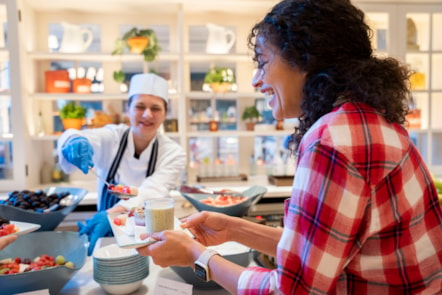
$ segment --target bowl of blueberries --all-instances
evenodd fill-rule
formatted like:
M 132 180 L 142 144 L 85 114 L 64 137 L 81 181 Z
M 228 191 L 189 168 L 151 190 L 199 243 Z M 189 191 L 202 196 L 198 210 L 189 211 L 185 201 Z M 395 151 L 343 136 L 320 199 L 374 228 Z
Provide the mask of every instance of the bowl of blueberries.
M 15 221 L 38 224 L 42 227 L 37 231 L 50 231 L 55 229 L 63 220 L 66 216 L 74 210 L 87 193 L 88 191 L 82 188 L 64 187 L 49 187 L 45 189 L 34 191 L 26 190 L 9 192 L 7 198 L 0 201 L 0 217 Z

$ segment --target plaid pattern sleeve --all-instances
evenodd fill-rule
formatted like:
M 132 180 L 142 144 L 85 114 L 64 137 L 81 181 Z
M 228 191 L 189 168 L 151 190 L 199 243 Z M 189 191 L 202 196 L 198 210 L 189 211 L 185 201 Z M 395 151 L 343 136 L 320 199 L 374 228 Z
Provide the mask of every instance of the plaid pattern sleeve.
M 283 235 L 278 245 L 276 270 L 266 270 L 259 268 L 248 268 L 242 274 L 239 280 L 238 294 L 442 294 L 442 215 L 436 191 L 423 161 L 408 137 L 407 132 L 399 126 L 386 123 L 381 116 L 366 106 L 353 103 L 346 103 L 318 121 L 304 137 L 301 145 L 292 196 L 286 206 Z

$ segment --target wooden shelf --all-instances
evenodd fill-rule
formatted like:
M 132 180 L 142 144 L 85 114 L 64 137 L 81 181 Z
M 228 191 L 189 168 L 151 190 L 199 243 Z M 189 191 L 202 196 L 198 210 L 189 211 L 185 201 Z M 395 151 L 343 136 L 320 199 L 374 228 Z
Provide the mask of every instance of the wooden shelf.
M 56 101 L 62 99 L 66 100 L 87 101 L 99 101 L 104 100 L 102 101 L 111 100 L 128 100 L 127 93 L 87 93 L 83 94 L 79 93 L 52 93 L 38 92 L 40 93 L 35 93 L 28 95 L 33 99 L 43 101 Z M 178 94 L 171 94 L 170 97 L 172 99 L 176 99 Z
M 99 53 L 70 53 L 48 52 L 28 52 L 28 56 L 32 59 L 37 61 L 39 60 L 62 61 L 70 60 L 71 61 L 78 61 L 101 62 L 110 62 L 114 61 L 129 62 L 144 62 L 143 56 L 139 54 L 127 53 L 120 55 L 113 55 L 109 52 Z M 179 57 L 178 53 L 167 53 L 163 52 L 158 55 L 157 59 L 163 61 L 178 61 Z

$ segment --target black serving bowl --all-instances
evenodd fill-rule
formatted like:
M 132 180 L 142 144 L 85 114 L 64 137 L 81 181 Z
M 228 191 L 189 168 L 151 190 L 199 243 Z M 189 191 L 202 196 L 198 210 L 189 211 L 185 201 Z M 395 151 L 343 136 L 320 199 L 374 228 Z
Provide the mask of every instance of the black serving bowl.
M 180 192 L 198 211 L 210 211 L 222 213 L 232 216 L 242 217 L 247 213 L 250 208 L 260 200 L 267 191 L 267 188 L 262 186 L 253 186 L 239 194 L 234 194 L 234 196 L 243 196 L 248 198 L 246 200 L 229 206 L 217 206 L 209 205 L 200 201 L 210 197 L 214 198 L 218 195 L 216 194 L 192 193 Z
M 49 231 L 53 230 L 63 221 L 65 217 L 75 209 L 87 193 L 88 191 L 80 188 L 66 187 L 49 187 L 43 190 L 46 194 L 61 193 L 66 192 L 70 194 L 62 200 L 62 204 L 66 204 L 65 206 L 61 206 L 56 210 L 45 213 L 32 210 L 27 210 L 10 205 L 0 204 L 0 217 L 3 217 L 13 221 L 17 221 L 38 224 L 42 227 L 37 231 Z

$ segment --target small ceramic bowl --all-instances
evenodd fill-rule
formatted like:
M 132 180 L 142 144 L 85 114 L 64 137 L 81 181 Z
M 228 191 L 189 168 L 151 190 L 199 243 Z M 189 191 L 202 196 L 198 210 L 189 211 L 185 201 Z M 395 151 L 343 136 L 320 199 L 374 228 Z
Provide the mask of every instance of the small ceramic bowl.
M 245 215 L 251 207 L 259 201 L 267 191 L 266 187 L 260 186 L 253 186 L 248 189 L 242 192 L 240 195 L 248 198 L 246 200 L 229 206 L 217 206 L 211 205 L 201 202 L 201 201 L 210 197 L 214 199 L 217 195 L 212 194 L 192 193 L 180 192 L 198 211 L 210 211 L 223 213 L 228 215 L 233 216 L 241 217 Z
M 128 294 L 132 293 L 137 290 L 142 286 L 143 280 L 138 280 L 138 281 L 130 283 L 124 284 L 111 285 L 107 284 L 99 284 L 104 291 L 109 294 L 116 295 L 121 295 Z
M 88 191 L 80 188 L 66 187 L 49 187 L 43 190 L 47 194 L 56 194 L 66 192 L 71 194 L 65 198 L 67 202 L 63 202 L 67 205 L 56 210 L 48 212 L 49 213 L 36 212 L 32 210 L 26 210 L 10 205 L 0 204 L 0 216 L 13 221 L 17 221 L 38 224 L 42 227 L 37 231 L 49 231 L 53 230 L 63 221 L 66 216 L 74 210 L 87 193 Z

